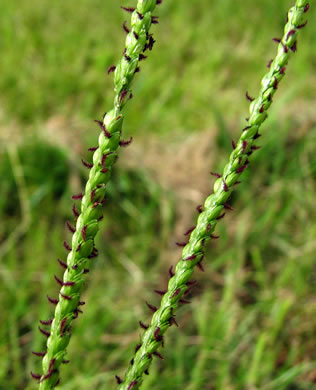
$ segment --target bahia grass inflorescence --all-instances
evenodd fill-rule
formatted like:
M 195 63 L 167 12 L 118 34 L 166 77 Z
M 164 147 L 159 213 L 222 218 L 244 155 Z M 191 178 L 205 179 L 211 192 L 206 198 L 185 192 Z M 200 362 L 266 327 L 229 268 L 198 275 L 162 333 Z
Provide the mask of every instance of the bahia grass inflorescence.
M 168 328 L 173 324 L 177 324 L 175 318 L 175 312 L 179 303 L 189 303 L 183 297 L 191 288 L 194 282 L 190 281 L 196 265 L 203 270 L 202 264 L 204 249 L 208 240 L 219 238 L 213 233 L 218 221 L 224 217 L 224 209 L 231 209 L 227 202 L 241 174 L 248 167 L 250 155 L 259 148 L 254 142 L 260 137 L 259 130 L 261 125 L 267 117 L 267 112 L 272 103 L 272 99 L 285 73 L 287 64 L 290 54 L 297 51 L 297 35 L 299 30 L 306 25 L 305 15 L 309 8 L 307 0 L 297 0 L 295 6 L 290 9 L 282 38 L 274 39 L 278 44 L 277 56 L 268 65 L 269 71 L 263 78 L 261 82 L 261 89 L 258 98 L 254 99 L 246 93 L 247 99 L 251 101 L 250 108 L 250 114 L 247 125 L 242 131 L 240 138 L 237 142 L 232 142 L 233 150 L 225 167 L 222 174 L 212 173 L 217 179 L 214 185 L 214 192 L 205 200 L 204 205 L 198 206 L 199 215 L 196 226 L 188 230 L 184 235 L 190 239 L 187 243 L 178 243 L 178 246 L 183 246 L 182 256 L 174 271 L 169 268 L 170 280 L 166 291 L 156 291 L 162 298 L 159 308 L 147 303 L 148 308 L 154 313 L 150 324 L 147 325 L 140 321 L 141 328 L 145 330 L 140 343 L 136 348 L 135 354 L 123 380 L 116 375 L 119 390 L 135 390 L 141 386 L 143 379 L 143 373 L 148 374 L 148 370 L 154 356 L 163 358 L 158 350 L 163 344 L 163 337 Z
M 39 331 L 47 338 L 47 347 L 45 351 L 33 352 L 37 356 L 42 357 L 42 374 L 30 373 L 34 379 L 38 380 L 40 390 L 46 390 L 54 388 L 60 382 L 59 368 L 62 363 L 69 363 L 66 359 L 66 351 L 71 335 L 71 328 L 73 320 L 82 312 L 81 307 L 86 303 L 80 300 L 80 295 L 84 282 L 84 275 L 89 271 L 90 261 L 99 254 L 95 247 L 94 240 L 99 228 L 99 222 L 102 218 L 102 206 L 105 201 L 106 184 L 110 177 L 113 165 L 117 159 L 117 153 L 119 146 L 128 146 L 132 140 L 125 141 L 121 139 L 121 135 L 123 120 L 122 110 L 127 101 L 132 97 L 131 84 L 135 74 L 139 71 L 139 61 L 146 58 L 144 53 L 153 48 L 154 38 L 149 32 L 151 25 L 158 23 L 158 17 L 151 15 L 157 5 L 162 2 L 158 0 L 138 0 L 136 8 L 121 7 L 131 15 L 131 25 L 129 29 L 125 22 L 122 27 L 127 34 L 125 49 L 122 58 L 117 66 L 112 66 L 108 69 L 108 73 L 114 72 L 114 89 L 115 93 L 113 109 L 104 115 L 103 121 L 96 120 L 101 129 L 98 146 L 88 149 L 93 153 L 92 162 L 82 161 L 83 165 L 90 170 L 89 176 L 84 193 L 72 196 L 74 201 L 81 202 L 81 207 L 73 206 L 73 212 L 75 219 L 75 226 L 67 221 L 67 227 L 73 235 L 70 243 L 64 242 L 65 251 L 69 252 L 66 261 L 57 259 L 64 272 L 62 279 L 55 275 L 56 281 L 60 287 L 58 298 L 47 297 L 48 301 L 55 306 L 55 311 L 52 319 L 40 321 Z

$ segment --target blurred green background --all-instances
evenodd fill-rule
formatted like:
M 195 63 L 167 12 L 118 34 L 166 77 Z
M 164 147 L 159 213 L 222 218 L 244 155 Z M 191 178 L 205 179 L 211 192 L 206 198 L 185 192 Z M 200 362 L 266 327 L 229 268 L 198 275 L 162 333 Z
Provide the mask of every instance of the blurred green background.
M 152 28 L 157 42 L 134 82 L 134 98 L 126 109 L 125 138 L 133 134 L 134 142 L 130 148 L 122 150 L 109 187 L 109 201 L 104 210 L 105 218 L 96 242 L 100 252 L 87 279 L 84 314 L 75 322 L 68 355 L 71 363 L 62 368 L 61 390 L 115 388 L 114 374 L 123 375 L 140 337 L 139 320 L 148 321 L 150 316 L 144 300 L 159 304 L 152 289 L 165 289 L 168 280 L 167 269 L 179 259 L 180 250 L 175 245 L 196 219 L 196 208 L 210 192 L 214 180 L 208 172 L 221 170 L 231 150 L 231 138 L 237 138 L 247 116 L 248 104 L 244 96 L 246 90 L 255 97 L 268 61 L 274 56 L 276 45 L 270 40 L 281 35 L 287 9 L 293 4 L 293 0 L 222 0 L 218 1 L 198 0 L 191 2 L 166 0 L 157 10 L 161 24 Z M 263 128 L 262 149 L 253 156 L 251 164 L 231 202 L 234 208 L 217 227 L 221 239 L 209 246 L 205 260 L 205 273 L 195 272 L 198 284 L 192 294 L 192 303 L 179 309 L 177 317 L 180 326 L 167 332 L 163 361 L 155 361 L 142 389 L 233 390 L 316 390 L 316 206 L 316 75 L 316 9 L 312 3 L 307 27 L 299 34 L 298 51 L 293 57 Z M 87 148 L 96 145 L 99 129 L 92 121 L 112 106 L 113 77 L 106 74 L 107 67 L 119 61 L 125 38 L 120 24 L 128 18 L 115 0 L 56 0 L 0 0 L 0 178 L 0 301 L 0 388 L 8 390 L 36 389 L 29 372 L 40 372 L 40 360 L 30 352 L 43 350 L 45 340 L 37 329 L 39 319 L 48 319 L 53 313 L 44 296 L 58 294 L 53 275 L 62 273 L 55 258 L 66 258 L 61 242 L 69 236 L 64 223 L 71 218 L 71 194 L 80 192 L 87 177 L 87 171 L 80 163 L 81 156 L 89 160 Z M 124 1 L 122 5 L 133 6 L 136 2 Z

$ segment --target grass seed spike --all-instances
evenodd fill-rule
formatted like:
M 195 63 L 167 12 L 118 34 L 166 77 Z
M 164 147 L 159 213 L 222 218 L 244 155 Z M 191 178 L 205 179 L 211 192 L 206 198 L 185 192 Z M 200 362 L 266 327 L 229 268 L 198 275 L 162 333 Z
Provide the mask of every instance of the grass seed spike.
M 55 306 L 54 319 L 40 322 L 46 326 L 50 326 L 49 330 L 40 329 L 41 333 L 48 338 L 46 351 L 34 354 L 43 358 L 42 363 L 42 374 L 31 373 L 32 378 L 38 380 L 40 390 L 46 390 L 54 388 L 60 381 L 59 368 L 62 363 L 68 362 L 65 358 L 67 348 L 71 335 L 71 323 L 82 311 L 79 307 L 85 303 L 79 300 L 84 281 L 84 274 L 88 272 L 91 259 L 97 256 L 98 252 L 94 245 L 94 239 L 98 231 L 98 224 L 102 217 L 102 206 L 105 200 L 105 186 L 110 177 L 113 164 L 116 162 L 118 146 L 127 146 L 131 141 L 120 140 L 123 121 L 122 109 L 132 95 L 130 88 L 134 75 L 139 71 L 138 62 L 145 58 L 144 53 L 148 50 L 152 50 L 154 42 L 153 36 L 149 32 L 152 23 L 156 23 L 158 19 L 151 14 L 160 1 L 154 0 L 138 0 L 136 8 L 123 9 L 131 14 L 131 26 L 129 30 L 124 23 L 124 29 L 127 33 L 126 44 L 123 56 L 118 65 L 109 67 L 108 73 L 114 72 L 114 89 L 115 93 L 113 109 L 104 115 L 103 121 L 96 121 L 101 129 L 97 147 L 89 148 L 93 153 L 92 163 L 83 161 L 83 165 L 87 167 L 90 171 L 84 194 L 74 195 L 72 199 L 81 201 L 80 212 L 74 204 L 73 211 L 76 222 L 75 228 L 68 222 L 67 226 L 73 235 L 70 246 L 65 240 L 64 247 L 68 251 L 67 262 L 57 259 L 64 271 L 63 279 L 55 277 L 56 281 L 61 287 L 58 299 L 48 298 L 49 302 Z
M 194 271 L 194 267 L 198 266 L 203 269 L 201 264 L 205 245 L 210 238 L 219 238 L 213 234 L 217 221 L 223 217 L 222 212 L 224 208 L 231 209 L 227 202 L 242 172 L 248 167 L 249 157 L 258 147 L 254 145 L 255 140 L 260 136 L 259 129 L 261 125 L 267 117 L 267 111 L 272 103 L 272 99 L 280 82 L 284 76 L 287 63 L 291 53 L 296 52 L 297 46 L 296 42 L 298 30 L 306 25 L 305 14 L 309 9 L 309 3 L 305 0 L 297 0 L 295 6 L 289 10 L 287 22 L 284 29 L 283 38 L 274 40 L 278 43 L 277 55 L 274 60 L 269 63 L 269 71 L 263 78 L 261 82 L 261 88 L 258 98 L 254 99 L 246 94 L 247 99 L 251 101 L 250 108 L 250 114 L 247 125 L 243 130 L 238 141 L 233 143 L 233 150 L 225 167 L 222 175 L 211 173 L 218 178 L 214 185 L 214 193 L 209 196 L 202 207 L 198 206 L 199 215 L 196 227 L 187 231 L 185 235 L 190 235 L 189 242 L 184 246 L 181 258 L 174 271 L 169 269 L 170 278 L 167 291 L 162 297 L 159 309 L 147 303 L 148 307 L 154 312 L 150 325 L 145 325 L 140 320 L 140 326 L 145 330 L 141 341 L 126 373 L 124 380 L 118 377 L 118 390 L 135 390 L 141 386 L 143 379 L 143 373 L 148 374 L 148 370 L 154 356 L 162 358 L 161 354 L 156 350 L 163 345 L 163 335 L 172 324 L 176 324 L 174 316 L 178 303 L 189 303 L 181 298 L 187 292 L 191 285 L 190 279 Z

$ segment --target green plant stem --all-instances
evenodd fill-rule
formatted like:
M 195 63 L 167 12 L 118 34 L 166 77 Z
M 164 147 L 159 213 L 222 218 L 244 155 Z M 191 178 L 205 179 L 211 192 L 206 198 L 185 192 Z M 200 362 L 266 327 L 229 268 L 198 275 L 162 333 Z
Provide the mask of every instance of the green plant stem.
M 138 0 L 136 10 L 124 9 L 131 13 L 131 31 L 127 31 L 126 44 L 124 54 L 117 66 L 109 69 L 114 72 L 114 86 L 115 96 L 113 109 L 106 114 L 100 124 L 102 131 L 99 137 L 98 146 L 93 155 L 93 164 L 83 163 L 91 169 L 82 199 L 80 213 L 73 209 L 74 213 L 77 218 L 75 228 L 69 228 L 75 230 L 72 237 L 71 246 L 65 245 L 69 252 L 67 259 L 67 264 L 60 262 L 65 269 L 63 280 L 58 280 L 61 287 L 58 300 L 48 299 L 56 305 L 54 317 L 51 321 L 43 321 L 42 325 L 50 325 L 50 331 L 42 330 L 40 331 L 48 337 L 47 347 L 42 363 L 43 375 L 31 374 L 34 378 L 39 380 L 39 389 L 46 390 L 54 388 L 59 381 L 59 366 L 65 362 L 66 349 L 71 336 L 71 324 L 81 311 L 79 307 L 84 303 L 79 300 L 84 281 L 84 274 L 88 271 L 91 260 L 98 253 L 94 246 L 94 239 L 98 229 L 98 224 L 101 217 L 105 193 L 105 186 L 111 175 L 112 167 L 117 158 L 117 151 L 120 145 L 124 145 L 120 139 L 123 120 L 122 109 L 127 101 L 131 96 L 130 87 L 135 73 L 139 70 L 138 65 L 140 58 L 147 49 L 151 50 L 154 42 L 149 30 L 154 19 L 152 19 L 152 12 L 157 4 L 157 0 Z
M 176 308 L 189 287 L 188 283 L 194 271 L 194 267 L 201 264 L 205 244 L 211 238 L 217 238 L 212 234 L 224 208 L 240 176 L 247 166 L 249 157 L 257 148 L 253 143 L 259 136 L 258 132 L 261 125 L 267 117 L 267 112 L 272 102 L 272 98 L 275 93 L 279 83 L 284 76 L 285 70 L 290 54 L 296 50 L 297 31 L 305 25 L 304 20 L 304 14 L 310 9 L 306 0 L 297 0 L 295 6 L 290 9 L 283 36 L 278 46 L 277 55 L 271 64 L 268 73 L 262 78 L 259 96 L 250 105 L 250 114 L 247 125 L 243 130 L 239 139 L 221 175 L 214 184 L 214 192 L 206 200 L 197 221 L 195 229 L 191 232 L 189 241 L 183 249 L 181 258 L 176 266 L 174 275 L 170 278 L 167 291 L 163 296 L 159 308 L 151 307 L 154 313 L 150 324 L 144 333 L 130 366 L 127 371 L 123 382 L 118 377 L 119 390 L 136 390 L 142 383 L 144 373 L 148 373 L 148 369 L 155 354 L 161 357 L 157 350 L 163 342 L 163 336 L 166 331 L 174 322 L 174 316 Z

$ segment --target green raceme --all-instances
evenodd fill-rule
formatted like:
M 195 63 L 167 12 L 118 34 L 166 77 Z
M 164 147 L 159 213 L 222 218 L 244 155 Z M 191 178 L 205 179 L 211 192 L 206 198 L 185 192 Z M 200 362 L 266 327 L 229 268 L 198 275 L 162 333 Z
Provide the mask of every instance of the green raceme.
M 218 177 L 214 185 L 214 193 L 206 199 L 204 205 L 200 207 L 200 214 L 195 228 L 189 230 L 186 235 L 190 235 L 189 241 L 185 245 L 182 252 L 182 256 L 174 271 L 170 270 L 170 279 L 167 292 L 157 292 L 163 295 L 159 308 L 146 304 L 154 313 L 150 325 L 140 324 L 145 331 L 135 353 L 124 379 L 117 377 L 119 390 L 129 390 L 138 388 L 142 383 L 144 373 L 148 375 L 148 370 L 154 356 L 162 358 L 157 349 L 163 344 L 163 337 L 168 328 L 175 323 L 175 312 L 179 303 L 186 303 L 183 297 L 193 284 L 190 280 L 196 266 L 202 267 L 203 252 L 206 242 L 217 237 L 213 233 L 219 219 L 224 216 L 223 212 L 225 208 L 230 208 L 227 202 L 242 172 L 247 168 L 250 156 L 258 147 L 254 144 L 256 139 L 260 136 L 259 129 L 261 125 L 267 117 L 267 112 L 272 103 L 272 99 L 280 82 L 284 76 L 288 60 L 291 54 L 296 51 L 296 40 L 299 29 L 306 25 L 305 13 L 309 10 L 308 1 L 298 0 L 290 10 L 282 39 L 273 39 L 279 43 L 276 57 L 268 64 L 269 70 L 261 82 L 261 88 L 258 98 L 252 99 L 247 95 L 248 99 L 251 100 L 249 121 L 242 132 L 238 142 L 233 143 L 233 150 L 225 167 L 222 174 L 213 174 Z
M 121 141 L 121 135 L 123 120 L 122 109 L 128 100 L 132 97 L 130 88 L 134 75 L 139 71 L 138 62 L 146 57 L 143 53 L 147 50 L 152 50 L 154 39 L 149 32 L 151 25 L 157 23 L 157 18 L 151 14 L 160 1 L 154 0 L 139 0 L 135 9 L 121 7 L 131 15 L 131 27 L 130 31 L 124 23 L 123 28 L 127 34 L 126 45 L 123 56 L 118 65 L 109 68 L 108 73 L 114 71 L 114 84 L 115 96 L 113 109 L 104 115 L 103 121 L 96 121 L 102 129 L 97 146 L 88 150 L 93 152 L 92 163 L 83 161 L 84 165 L 90 169 L 89 177 L 83 194 L 76 195 L 72 198 L 81 202 L 81 207 L 79 211 L 74 204 L 75 227 L 67 223 L 68 228 L 73 234 L 70 245 L 64 242 L 65 249 L 69 252 L 66 262 L 58 260 L 64 271 L 63 279 L 54 276 L 61 288 L 57 299 L 48 297 L 49 302 L 56 306 L 53 319 L 41 321 L 40 332 L 47 337 L 47 349 L 43 352 L 32 352 L 38 356 L 43 357 L 42 374 L 30 374 L 39 381 L 39 388 L 42 390 L 53 389 L 60 381 L 59 368 L 62 363 L 67 363 L 66 356 L 66 351 L 71 335 L 71 326 L 73 321 L 81 312 L 80 307 L 85 303 L 80 301 L 80 295 L 84 282 L 84 276 L 89 270 L 89 265 L 98 252 L 94 245 L 94 240 L 99 228 L 99 222 L 102 218 L 102 206 L 105 201 L 106 184 L 110 177 L 113 165 L 117 158 L 117 153 L 119 146 L 127 146 L 131 141 Z

